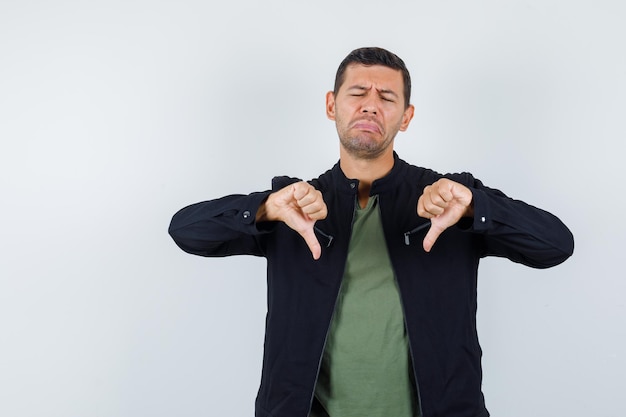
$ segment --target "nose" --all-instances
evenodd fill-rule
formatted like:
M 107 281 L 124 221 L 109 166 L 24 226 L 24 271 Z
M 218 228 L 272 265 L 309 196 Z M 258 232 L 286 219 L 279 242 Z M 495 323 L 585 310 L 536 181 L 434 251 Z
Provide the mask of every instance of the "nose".
M 371 108 L 363 108 L 361 113 L 370 114 L 376 115 L 377 113 L 377 111 L 375 109 Z
M 364 103 L 361 108 L 361 113 L 372 114 L 377 114 L 377 108 L 374 103 L 369 102 L 368 103 Z
M 376 115 L 378 111 L 377 110 L 377 104 L 375 99 L 368 95 L 369 96 L 365 97 L 361 105 L 361 113 L 367 113 Z

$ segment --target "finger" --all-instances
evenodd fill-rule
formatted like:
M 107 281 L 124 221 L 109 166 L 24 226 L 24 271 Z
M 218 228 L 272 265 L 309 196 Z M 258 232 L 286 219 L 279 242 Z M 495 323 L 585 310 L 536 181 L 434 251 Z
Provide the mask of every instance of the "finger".
M 443 204 L 447 206 L 447 205 L 454 197 L 452 192 L 448 189 L 439 189 L 439 195 Z
M 441 201 L 438 203 L 434 202 L 432 198 L 433 198 L 432 194 L 424 194 L 422 201 L 422 208 L 425 213 L 430 217 L 436 216 L 441 214 L 445 211 L 446 203 Z
M 316 191 L 317 192 L 310 193 L 305 196 L 301 199 L 297 200 L 297 205 L 303 209 L 308 209 L 314 211 L 320 208 L 323 204 L 323 200 L 320 193 Z
M 304 214 L 314 220 L 320 220 L 326 218 L 327 212 L 327 207 L 323 199 L 322 193 L 318 190 L 309 185 L 309 189 L 307 193 L 298 200 L 297 201 L 298 206 Z
M 314 259 L 317 260 L 321 257 L 321 246 L 314 232 L 313 226 L 304 230 L 299 233 L 304 239 L 311 252 Z
M 444 189 L 440 187 L 432 187 L 429 191 L 428 196 L 429 200 L 433 207 L 443 208 L 447 207 L 448 203 L 451 199 L 451 194 Z
M 418 200 L 417 208 L 417 212 L 419 216 L 425 218 L 430 219 L 428 218 L 434 217 L 425 209 L 424 202 L 424 197 L 422 194 Z
M 447 206 L 447 204 L 441 196 L 440 196 L 435 183 L 435 184 L 426 186 L 423 191 L 423 192 L 418 201 L 418 209 L 421 209 L 423 213 L 422 217 L 429 218 L 440 214 L 444 211 Z
M 442 213 L 444 210 L 430 202 L 428 197 L 422 195 L 418 201 L 418 206 L 417 208 L 419 216 L 428 219 L 430 219 Z
M 303 211 L 309 219 L 317 221 L 318 220 L 322 220 L 326 218 L 327 214 L 327 209 L 324 203 L 321 206 L 315 209 L 310 209 L 310 206 L 303 210 Z
M 293 185 L 294 197 L 298 202 L 304 198 L 309 194 L 311 190 L 315 190 L 315 188 L 311 186 L 311 185 L 304 181 L 300 181 L 302 182 L 294 183 Z
M 305 209 L 311 212 L 319 210 L 322 206 L 324 204 L 321 192 L 312 188 L 306 193 L 306 194 L 299 198 L 295 196 L 298 206 L 304 210 Z
M 310 203 L 306 205 L 303 205 L 299 208 L 301 208 L 302 212 L 310 215 L 325 210 L 326 206 L 324 202 L 320 196 L 320 198 L 310 202 Z

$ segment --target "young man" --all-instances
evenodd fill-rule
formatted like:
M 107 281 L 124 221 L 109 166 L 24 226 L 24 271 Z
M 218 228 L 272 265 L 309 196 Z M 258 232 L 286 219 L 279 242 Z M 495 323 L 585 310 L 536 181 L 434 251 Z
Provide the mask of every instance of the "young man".
M 267 257 L 268 307 L 262 378 L 256 404 L 256 417 L 488 417 L 481 389 L 481 353 L 476 330 L 476 294 L 478 261 L 485 256 L 503 256 L 532 267 L 544 268 L 560 264 L 573 253 L 573 236 L 557 217 L 489 188 L 469 174 L 444 175 L 405 163 L 393 150 L 394 136 L 408 127 L 415 109 L 410 104 L 410 76 L 401 58 L 381 48 L 362 48 L 349 53 L 338 69 L 334 90 L 326 95 L 326 116 L 335 121 L 340 142 L 340 161 L 317 179 L 306 182 L 286 177 L 274 177 L 272 190 L 248 195 L 233 195 L 185 207 L 173 217 L 169 232 L 181 249 L 201 256 L 254 255 Z

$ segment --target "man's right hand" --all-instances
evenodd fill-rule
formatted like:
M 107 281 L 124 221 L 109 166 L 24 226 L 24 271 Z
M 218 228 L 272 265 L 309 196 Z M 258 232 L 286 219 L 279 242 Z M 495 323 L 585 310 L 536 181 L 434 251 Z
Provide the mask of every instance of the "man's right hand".
M 256 220 L 257 222 L 266 221 L 281 221 L 298 233 L 303 237 L 310 250 L 315 260 L 319 259 L 321 255 L 321 247 L 314 232 L 314 223 L 327 217 L 327 208 L 322 196 L 321 192 L 306 182 L 302 181 L 287 186 L 280 190 L 270 194 L 263 205 L 258 209 Z

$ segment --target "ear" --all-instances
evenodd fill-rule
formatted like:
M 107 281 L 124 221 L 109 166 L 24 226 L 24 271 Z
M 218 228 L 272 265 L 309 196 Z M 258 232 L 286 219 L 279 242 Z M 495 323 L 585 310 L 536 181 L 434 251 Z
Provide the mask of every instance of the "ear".
M 406 131 L 414 115 L 414 107 L 413 105 L 409 105 L 405 110 L 403 114 L 402 121 L 401 125 L 399 130 L 404 132 L 405 131 Z
M 335 121 L 335 99 L 333 91 L 329 91 L 326 95 L 326 112 L 328 119 Z

